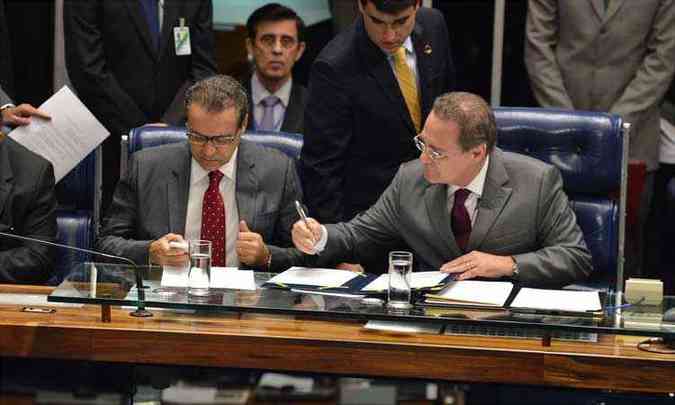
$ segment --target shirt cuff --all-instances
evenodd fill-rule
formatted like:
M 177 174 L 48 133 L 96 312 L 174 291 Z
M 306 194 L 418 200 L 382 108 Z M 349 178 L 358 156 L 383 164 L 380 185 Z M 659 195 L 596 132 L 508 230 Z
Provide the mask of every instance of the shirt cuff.
M 314 248 L 314 254 L 320 253 L 325 249 L 327 242 L 327 240 L 328 236 L 326 227 L 323 225 L 321 225 L 321 231 L 322 229 L 321 237 L 317 243 L 315 243 Z

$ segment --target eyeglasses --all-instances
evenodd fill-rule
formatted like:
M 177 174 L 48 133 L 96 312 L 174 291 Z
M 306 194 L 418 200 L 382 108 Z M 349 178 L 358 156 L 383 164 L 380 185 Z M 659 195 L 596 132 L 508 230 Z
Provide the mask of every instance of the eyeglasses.
M 230 135 L 210 136 L 206 136 L 193 131 L 188 125 L 187 130 L 187 134 L 189 142 L 196 145 L 203 146 L 210 142 L 211 142 L 213 146 L 218 147 L 226 146 L 233 143 L 238 137 L 238 134 Z
M 263 34 L 259 39 L 261 45 L 265 48 L 269 50 L 273 50 L 277 42 L 277 38 L 279 38 L 281 45 L 281 47 L 287 50 L 294 48 L 299 42 L 294 38 L 289 36 L 278 36 L 270 34 Z
M 447 157 L 447 155 L 443 153 L 438 151 L 432 147 L 427 145 L 420 137 L 420 135 L 418 135 L 413 138 L 415 145 L 420 152 L 425 153 L 433 160 L 439 160 Z

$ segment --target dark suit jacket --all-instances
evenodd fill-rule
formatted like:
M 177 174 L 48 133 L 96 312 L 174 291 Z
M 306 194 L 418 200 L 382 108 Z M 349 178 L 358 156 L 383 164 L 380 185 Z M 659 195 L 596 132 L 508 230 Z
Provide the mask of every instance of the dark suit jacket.
M 495 149 L 491 154 L 483 194 L 479 202 L 478 211 L 466 250 L 514 257 L 519 265 L 520 281 L 525 285 L 557 287 L 586 279 L 592 270 L 591 256 L 568 200 L 562 188 L 562 179 L 558 170 L 552 166 L 532 158 Z M 451 218 L 447 203 L 447 186 L 443 184 L 431 184 L 424 178 L 422 165 L 419 159 L 402 165 L 392 183 L 374 206 L 348 223 L 328 225 L 328 244 L 316 261 L 356 261 L 373 250 L 385 250 L 403 241 L 413 249 L 418 269 L 425 270 L 437 269 L 445 263 L 462 255 L 451 229 Z
M 281 128 L 281 132 L 304 133 L 304 113 L 306 106 L 308 96 L 306 88 L 294 81 L 291 90 L 288 106 L 285 113 Z M 250 75 L 244 82 L 249 98 L 249 113 L 248 130 L 254 130 L 253 105 L 252 103 L 251 82 Z
M 385 54 L 369 39 L 363 25 L 363 21 L 360 16 L 353 25 L 330 42 L 322 51 L 312 66 L 307 107 L 305 113 L 305 130 L 301 161 L 303 188 L 311 215 L 324 222 L 347 220 L 374 203 L 390 182 L 400 164 L 419 156 L 412 139 L 416 132 L 394 74 Z M 426 119 L 434 100 L 438 95 L 454 89 L 455 74 L 451 57 L 446 23 L 438 10 L 422 7 L 418 11 L 412 39 L 416 54 L 420 86 L 422 119 Z
M 108 130 L 116 137 L 132 128 L 150 122 L 162 121 L 176 125 L 183 120 L 183 105 L 184 91 L 193 82 L 216 73 L 213 53 L 212 10 L 212 0 L 165 0 L 160 50 L 153 49 L 149 30 L 139 0 L 64 0 L 64 17 L 66 59 L 69 76 L 79 96 Z M 180 17 L 190 29 L 192 56 L 175 56 L 173 28 L 179 25 Z
M 191 164 L 191 155 L 188 143 L 180 143 L 142 150 L 132 156 L 129 169 L 118 185 L 116 192 L 97 245 L 102 251 L 129 258 L 140 264 L 147 263 L 149 243 L 168 233 L 184 235 L 187 210 Z M 292 246 L 291 229 L 293 223 L 299 219 L 294 206 L 294 200 L 301 200 L 301 192 L 294 163 L 285 155 L 278 151 L 242 141 L 237 155 L 236 198 L 240 220 L 245 220 L 252 231 L 261 234 L 272 254 L 272 271 L 281 271 L 303 260 L 303 255 Z
M 5 138 L 0 144 L 0 231 L 55 242 L 57 230 L 55 210 L 56 204 L 54 189 L 55 182 L 52 164 L 43 158 L 28 150 L 10 138 Z M 11 240 L 0 236 L 0 283 L 41 283 L 49 279 L 53 269 L 54 252 L 46 246 L 34 243 Z

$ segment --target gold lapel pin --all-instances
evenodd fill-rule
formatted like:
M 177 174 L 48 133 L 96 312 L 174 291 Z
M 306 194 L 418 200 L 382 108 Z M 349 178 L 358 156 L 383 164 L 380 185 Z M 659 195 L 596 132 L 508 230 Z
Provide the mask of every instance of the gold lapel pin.
M 427 55 L 431 55 L 432 53 L 432 48 L 430 44 L 426 44 L 424 47 L 424 51 L 423 52 Z

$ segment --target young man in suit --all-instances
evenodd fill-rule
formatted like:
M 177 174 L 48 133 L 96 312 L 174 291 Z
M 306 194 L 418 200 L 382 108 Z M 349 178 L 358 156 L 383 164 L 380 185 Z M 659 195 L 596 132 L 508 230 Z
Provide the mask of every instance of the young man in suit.
M 57 230 L 55 210 L 57 205 L 54 190 L 55 179 L 52 165 L 48 161 L 25 148 L 0 132 L 0 231 L 55 242 Z M 0 283 L 22 283 L 33 284 L 47 282 L 53 269 L 54 251 L 43 244 L 19 241 L 0 236 Z M 4 124 L 0 118 L 0 127 Z
M 291 246 L 290 233 L 292 223 L 298 218 L 293 202 L 302 198 L 294 162 L 283 153 L 240 140 L 249 116 L 247 95 L 243 87 L 233 78 L 226 76 L 214 76 L 198 82 L 187 91 L 185 105 L 187 117 L 188 142 L 168 145 L 139 151 L 132 156 L 129 169 L 118 185 L 97 245 L 103 251 L 132 259 L 137 263 L 182 264 L 187 260 L 185 250 L 169 246 L 170 242 L 197 239 L 211 240 L 213 244 L 213 265 L 239 267 L 280 271 L 299 263 L 303 255 Z
M 349 222 L 323 226 L 309 218 L 309 227 L 301 220 L 293 226 L 293 240 L 297 248 L 308 254 L 322 252 L 316 260 L 325 262 L 355 261 L 371 250 L 386 251 L 402 241 L 408 244 L 416 254 L 419 267 L 459 274 L 460 281 L 476 277 L 495 278 L 509 277 L 517 279 L 525 285 L 558 287 L 585 279 L 592 270 L 591 257 L 562 186 L 562 177 L 555 167 L 529 157 L 496 149 L 496 127 L 494 115 L 486 102 L 478 96 L 467 93 L 449 93 L 437 99 L 421 133 L 415 139 L 416 146 L 422 153 L 420 159 L 402 164 L 393 181 L 375 205 Z
M 373 204 L 391 181 L 399 164 L 419 156 L 412 139 L 420 130 L 435 97 L 455 88 L 455 77 L 446 24 L 441 14 L 436 10 L 421 6 L 421 0 L 358 0 L 360 15 L 353 25 L 333 39 L 322 51 L 312 65 L 309 89 L 310 94 L 305 113 L 305 135 L 301 159 L 303 186 L 309 209 L 313 216 L 325 222 L 336 222 L 350 219 Z
M 292 79 L 292 68 L 303 55 L 305 48 L 304 36 L 305 26 L 301 18 L 291 9 L 276 3 L 272 3 L 260 7 L 251 14 L 247 22 L 248 37 L 246 43 L 248 53 L 253 59 L 254 69 L 252 75 L 244 81 L 250 97 L 250 109 L 252 115 L 247 128 L 254 130 L 304 133 L 304 112 L 307 98 L 306 89 Z
M 119 175 L 120 136 L 135 127 L 151 123 L 182 125 L 184 121 L 183 103 L 185 90 L 195 81 L 216 74 L 212 25 L 212 0 L 86 0 L 64 0 L 65 53 L 68 73 L 78 95 L 97 118 L 112 133 L 103 144 L 103 206 L 107 208 Z

